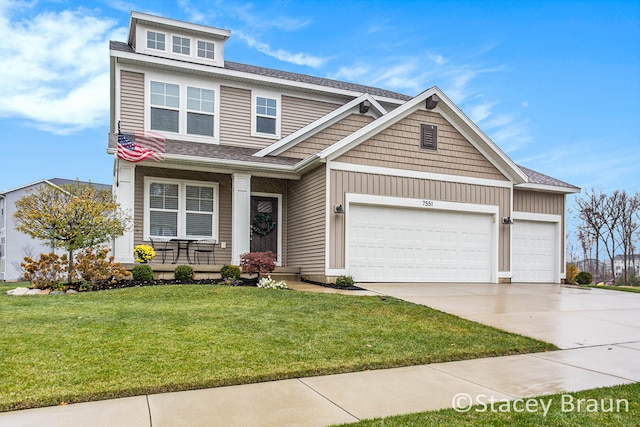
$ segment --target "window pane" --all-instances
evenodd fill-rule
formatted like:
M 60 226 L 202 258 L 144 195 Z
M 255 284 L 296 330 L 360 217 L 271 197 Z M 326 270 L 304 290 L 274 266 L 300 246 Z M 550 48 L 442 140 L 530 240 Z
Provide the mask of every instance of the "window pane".
M 213 136 L 213 117 L 212 115 L 193 113 L 189 112 L 187 115 L 187 133 L 194 135 Z
M 202 41 L 198 41 L 198 46 L 197 53 L 198 57 L 209 59 L 214 59 L 214 44 L 212 43 Z
M 212 233 L 213 215 L 209 214 L 203 214 L 187 213 L 186 218 L 186 232 L 187 236 L 202 236 L 211 237 Z
M 177 212 L 151 211 L 150 214 L 150 235 L 155 236 L 177 236 Z
M 164 106 L 174 108 L 179 108 L 179 86 L 177 85 L 158 82 L 151 81 L 151 105 Z
M 158 108 L 151 108 L 151 129 L 155 130 L 159 130 L 173 132 L 178 132 L 178 118 L 179 116 L 178 111 L 162 109 Z
M 262 117 L 256 117 L 256 131 L 259 133 L 276 134 L 276 121 L 274 118 Z
M 214 113 L 214 97 L 215 95 L 213 90 L 197 88 L 193 87 L 187 87 L 187 109 L 192 110 L 209 113 Z
M 213 212 L 213 203 L 214 189 L 210 187 L 187 186 L 186 191 L 187 203 L 187 210 L 206 212 Z
M 177 36 L 173 36 L 173 52 L 176 53 L 188 55 L 190 54 L 190 39 L 188 38 L 181 37 Z

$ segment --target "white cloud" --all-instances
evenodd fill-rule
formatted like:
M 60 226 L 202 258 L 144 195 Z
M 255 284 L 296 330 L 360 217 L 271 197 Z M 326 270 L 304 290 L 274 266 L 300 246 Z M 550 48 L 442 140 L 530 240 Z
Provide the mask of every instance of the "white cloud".
M 101 17 L 85 9 L 67 10 L 60 12 L 43 12 L 30 19 L 17 20 L 3 7 L 0 11 L 0 39 L 13 41 L 0 45 L 0 56 L 5 59 L 0 71 L 0 116 L 26 119 L 39 128 L 58 134 L 66 134 L 85 129 L 107 124 L 109 111 L 109 67 L 108 44 L 110 39 L 126 39 L 126 29 L 116 27 L 115 21 Z
M 326 62 L 326 58 L 317 57 L 303 53 L 292 53 L 281 49 L 273 50 L 268 44 L 260 42 L 243 32 L 238 31 L 233 34 L 245 41 L 249 46 L 254 48 L 260 52 L 285 62 L 317 68 L 321 66 Z
M 178 0 L 178 6 L 189 16 L 188 21 L 196 23 L 202 23 L 206 18 L 205 14 L 201 12 L 197 9 L 191 6 L 189 0 Z
M 254 10 L 253 4 L 249 3 L 240 7 L 236 7 L 234 11 L 238 18 L 245 23 L 249 27 L 253 29 L 264 30 L 274 28 L 285 31 L 295 31 L 308 25 L 312 21 L 287 17 L 285 16 L 265 16 L 265 13 Z

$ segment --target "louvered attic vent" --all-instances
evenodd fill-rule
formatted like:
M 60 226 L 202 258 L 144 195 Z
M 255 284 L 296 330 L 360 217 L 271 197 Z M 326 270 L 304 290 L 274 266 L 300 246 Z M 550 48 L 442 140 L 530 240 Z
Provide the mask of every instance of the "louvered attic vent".
M 421 124 L 420 141 L 420 146 L 422 149 L 437 150 L 437 126 L 433 125 Z

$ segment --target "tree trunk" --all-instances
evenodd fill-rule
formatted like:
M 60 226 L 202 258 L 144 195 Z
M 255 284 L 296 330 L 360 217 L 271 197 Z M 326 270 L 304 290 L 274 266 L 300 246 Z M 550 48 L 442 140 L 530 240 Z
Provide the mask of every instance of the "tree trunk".
M 68 275 L 67 281 L 70 286 L 72 283 L 73 262 L 73 250 L 70 249 L 69 251 L 68 272 L 67 271 Z

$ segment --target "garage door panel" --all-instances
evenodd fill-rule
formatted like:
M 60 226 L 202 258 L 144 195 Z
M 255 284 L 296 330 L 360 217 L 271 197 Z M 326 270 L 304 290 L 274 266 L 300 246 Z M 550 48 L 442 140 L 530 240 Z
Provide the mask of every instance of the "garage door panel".
M 351 205 L 349 216 L 349 270 L 358 281 L 471 281 L 490 282 L 492 278 L 492 232 L 493 222 L 492 215 L 456 212 L 357 205 Z
M 542 282 L 551 283 L 556 281 L 556 265 L 558 246 L 557 227 L 555 223 L 538 221 L 517 220 L 512 229 L 513 237 L 512 267 L 513 273 L 512 282 Z

